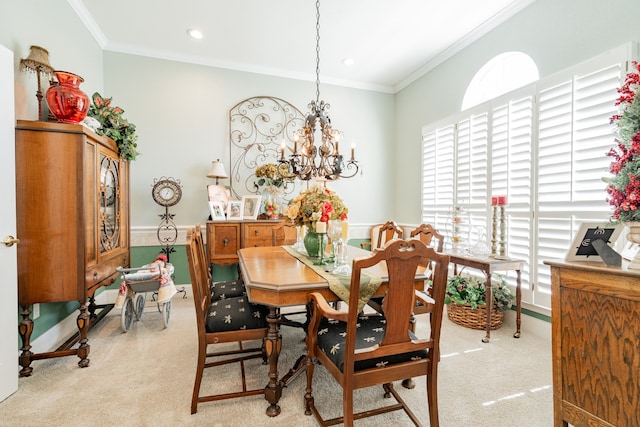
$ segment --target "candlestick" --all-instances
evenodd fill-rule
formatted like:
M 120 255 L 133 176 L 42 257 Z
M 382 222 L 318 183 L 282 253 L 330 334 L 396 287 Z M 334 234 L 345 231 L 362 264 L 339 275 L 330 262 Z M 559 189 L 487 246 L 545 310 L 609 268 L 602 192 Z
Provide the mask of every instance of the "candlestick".
M 346 242 L 348 238 L 349 230 L 349 226 L 348 221 L 344 220 L 343 219 L 341 226 L 341 238 Z

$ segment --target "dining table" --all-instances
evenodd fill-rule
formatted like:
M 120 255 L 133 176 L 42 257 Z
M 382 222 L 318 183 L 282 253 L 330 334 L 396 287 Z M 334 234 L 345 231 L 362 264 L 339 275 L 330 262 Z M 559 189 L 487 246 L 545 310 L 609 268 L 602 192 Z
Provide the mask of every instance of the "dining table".
M 282 345 L 281 335 L 279 330 L 282 318 L 280 310 L 286 307 L 307 305 L 309 292 L 320 292 L 328 302 L 348 301 L 348 291 L 351 278 L 349 274 L 335 274 L 331 272 L 333 264 L 316 265 L 318 259 L 306 256 L 303 250 L 299 251 L 292 246 L 273 246 L 269 247 L 249 247 L 238 250 L 240 272 L 244 281 L 249 301 L 270 307 L 267 319 L 269 330 L 264 344 L 269 363 L 269 376 L 264 395 L 269 404 L 265 414 L 272 417 L 279 415 L 281 410 L 279 403 L 284 387 L 303 371 L 305 366 L 306 354 L 299 357 L 293 367 L 280 379 L 278 371 L 278 360 Z M 363 270 L 363 278 L 359 309 L 363 308 L 370 296 L 382 296 L 386 291 L 387 274 L 386 265 L 383 261 L 375 266 Z M 347 266 L 351 265 L 353 259 L 372 256 L 370 251 L 347 245 Z M 416 289 L 423 290 L 426 273 L 424 267 L 419 267 L 416 273 Z

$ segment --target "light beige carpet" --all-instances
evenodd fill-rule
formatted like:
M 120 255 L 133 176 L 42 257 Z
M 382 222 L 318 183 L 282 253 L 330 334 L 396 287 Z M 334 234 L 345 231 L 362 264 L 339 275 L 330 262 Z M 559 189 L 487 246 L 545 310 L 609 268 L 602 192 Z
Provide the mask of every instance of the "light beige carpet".
M 304 415 L 303 398 L 306 381 L 304 375 L 299 376 L 284 391 L 280 402 L 283 413 L 272 419 L 264 415 L 267 404 L 262 396 L 200 404 L 196 415 L 190 415 L 190 403 L 194 377 L 197 348 L 193 300 L 190 293 L 185 300 L 180 293 L 174 297 L 172 317 L 168 328 L 163 330 L 161 318 L 154 303 L 148 302 L 142 319 L 126 333 L 121 331 L 119 310 L 114 310 L 89 333 L 91 367 L 80 369 L 75 356 L 33 362 L 34 376 L 19 379 L 19 391 L 0 404 L 0 426 L 274 426 L 316 426 L 314 419 Z M 507 324 L 492 333 L 492 341 L 486 344 L 480 342 L 484 332 L 463 328 L 452 323 L 444 317 L 442 339 L 442 355 L 439 374 L 440 425 L 444 427 L 477 426 L 542 427 L 552 426 L 552 390 L 550 342 L 527 332 L 525 316 L 522 338 L 512 339 L 513 325 Z M 314 393 L 318 407 L 327 417 L 341 414 L 341 390 L 323 368 L 318 367 L 314 380 Z M 298 328 L 283 327 L 283 353 L 280 360 L 280 375 L 284 374 L 304 351 L 303 332 Z M 426 426 L 428 422 L 424 376 L 413 390 L 405 390 L 397 383 L 397 388 Z M 228 391 L 238 377 L 238 371 L 229 367 L 205 372 L 203 392 L 215 387 Z M 413 425 L 402 411 L 355 422 L 357 426 L 408 426 Z M 358 409 L 391 402 L 381 398 L 381 386 L 357 391 L 355 402 Z M 252 387 L 266 385 L 268 368 L 256 360 L 248 363 Z M 424 328 L 426 319 L 420 319 L 418 329 Z

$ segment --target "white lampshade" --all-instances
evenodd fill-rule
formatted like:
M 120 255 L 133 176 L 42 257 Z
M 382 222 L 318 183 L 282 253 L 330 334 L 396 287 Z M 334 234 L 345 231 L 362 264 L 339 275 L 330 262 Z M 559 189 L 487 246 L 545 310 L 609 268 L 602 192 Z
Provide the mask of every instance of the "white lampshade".
M 225 170 L 224 165 L 218 158 L 217 160 L 212 162 L 211 167 L 207 175 L 207 177 L 212 178 L 216 178 L 216 184 L 218 184 L 218 179 L 221 178 L 227 178 L 228 176 Z

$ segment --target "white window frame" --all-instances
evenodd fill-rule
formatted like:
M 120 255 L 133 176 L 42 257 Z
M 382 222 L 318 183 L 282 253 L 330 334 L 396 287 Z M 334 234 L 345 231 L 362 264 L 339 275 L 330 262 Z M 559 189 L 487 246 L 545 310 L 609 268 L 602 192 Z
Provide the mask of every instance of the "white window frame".
M 601 196 L 594 177 L 605 177 L 610 160 L 605 153 L 614 145 L 613 132 L 608 120 L 616 111 L 617 88 L 627 72 L 627 63 L 638 55 L 636 43 L 629 43 L 590 60 L 435 123 L 423 127 L 422 159 L 422 222 L 431 223 L 448 237 L 450 246 L 453 232 L 451 213 L 454 206 L 462 206 L 467 227 L 461 227 L 463 241 L 475 243 L 482 228 L 486 230 L 485 246 L 491 248 L 491 195 L 505 195 L 509 197 L 507 229 L 510 256 L 527 261 L 522 277 L 523 302 L 549 310 L 551 289 L 549 268 L 544 263 L 545 259 L 563 258 L 580 224 L 587 221 L 608 221 L 611 211 L 606 201 L 605 183 L 602 183 Z M 558 186 L 560 200 L 550 200 L 550 196 L 556 189 L 544 180 L 553 179 L 553 154 L 554 143 L 565 154 L 567 164 L 559 166 L 567 187 Z M 557 113 L 551 105 L 555 100 L 553 90 L 563 84 L 568 86 L 557 91 L 564 103 Z M 554 141 L 550 133 L 562 129 L 564 140 Z M 514 277 L 507 277 L 508 282 L 515 285 Z M 583 151 L 591 143 L 595 148 Z M 585 89 L 593 86 L 593 94 Z M 557 117 L 562 123 L 552 122 Z

